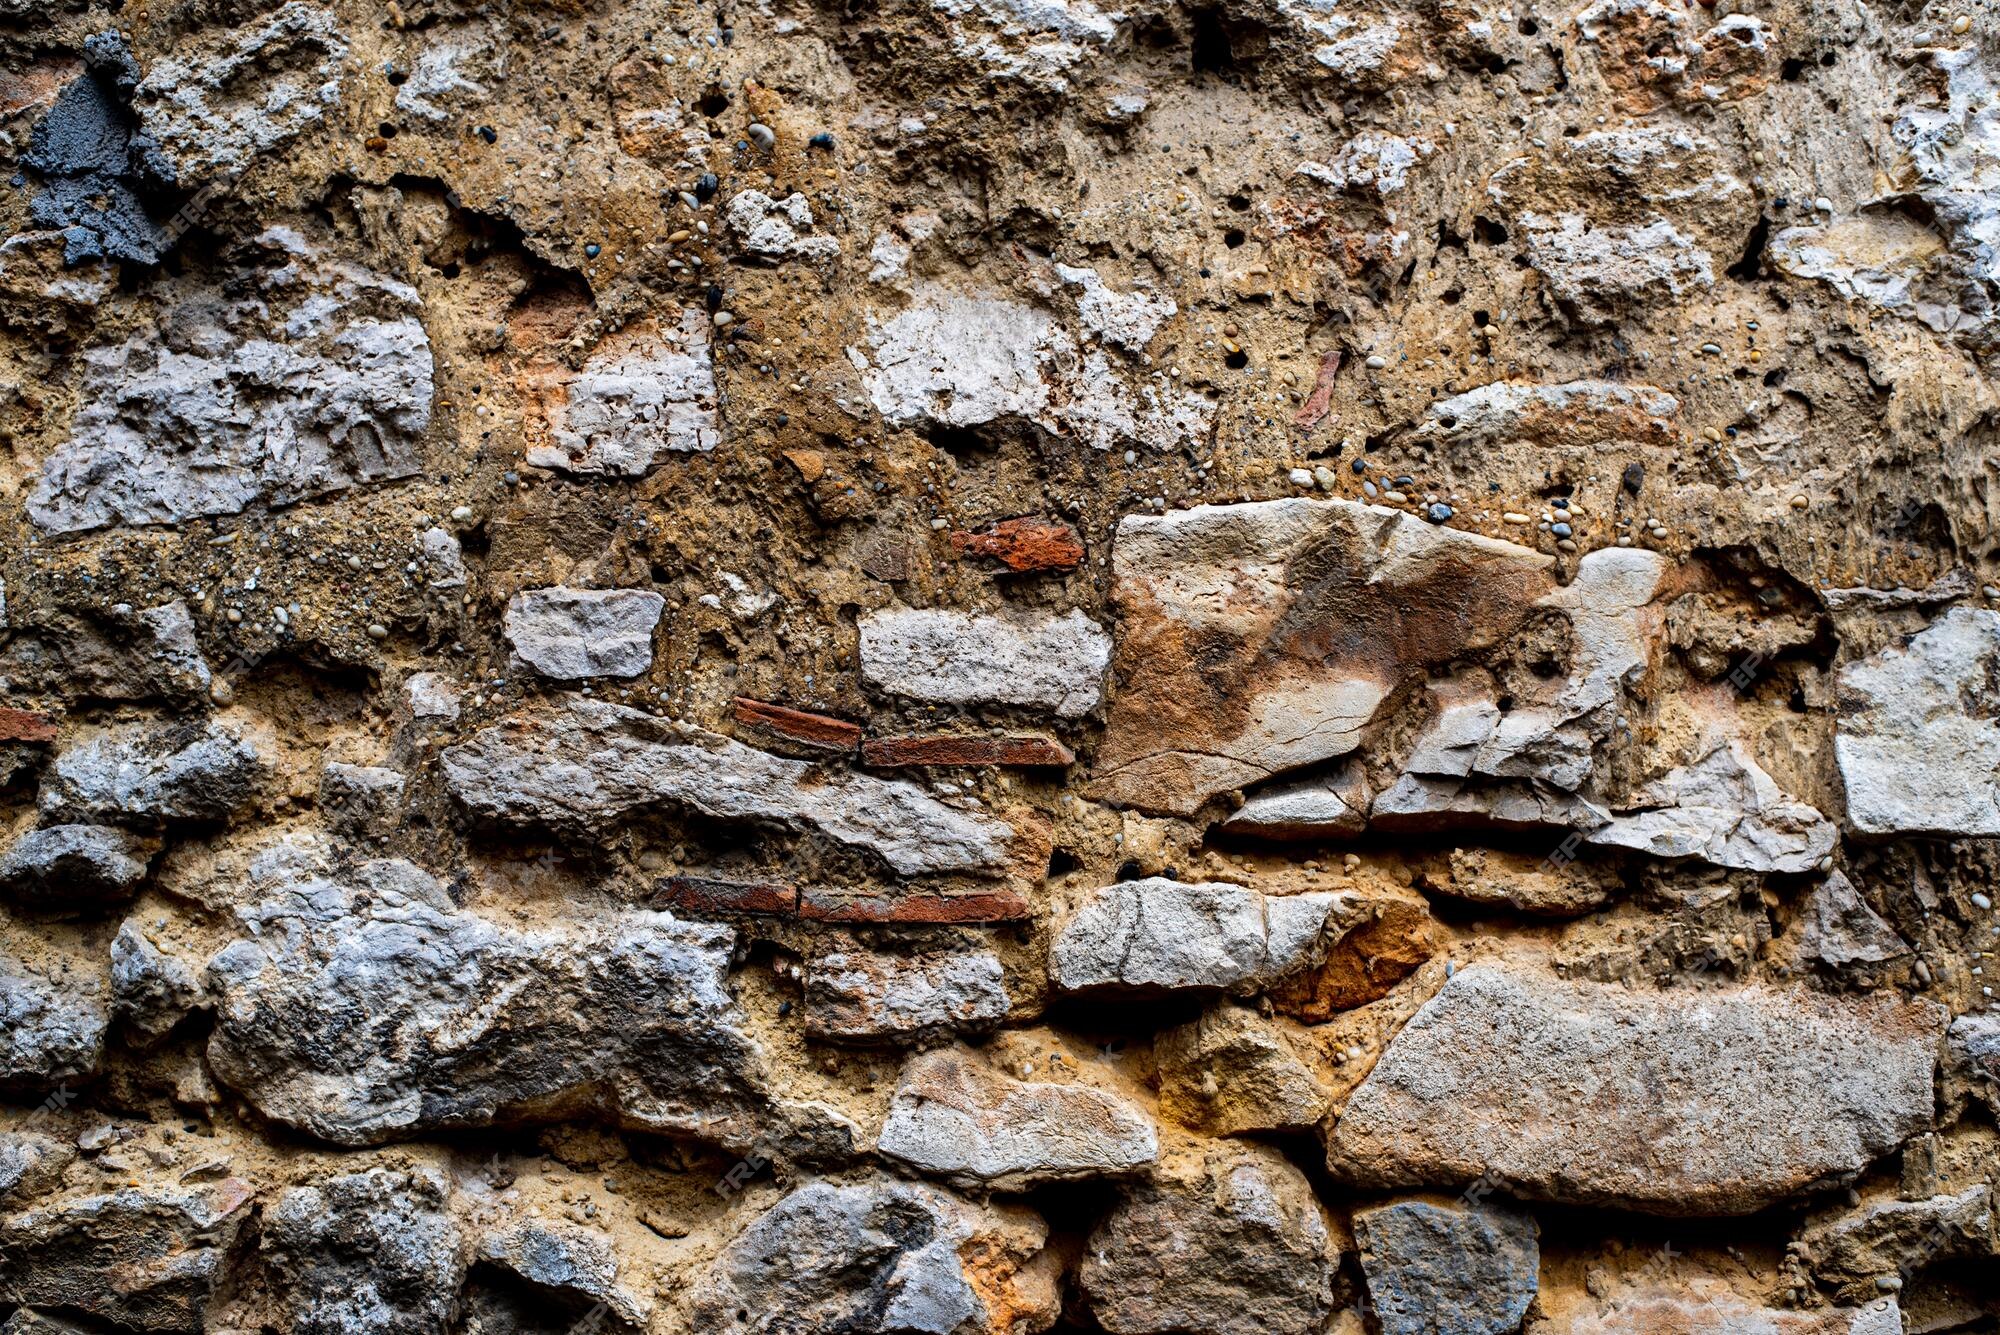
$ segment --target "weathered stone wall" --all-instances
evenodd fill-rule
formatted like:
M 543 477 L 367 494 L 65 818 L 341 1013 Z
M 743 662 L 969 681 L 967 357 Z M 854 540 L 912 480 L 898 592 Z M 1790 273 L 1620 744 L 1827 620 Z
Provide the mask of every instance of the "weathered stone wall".
M 469 0 L 0 0 L 0 1102 L 0 1329 L 8 1334 L 597 1335 L 1109 1332 L 1113 1335 L 1890 1335 L 2000 1331 L 2000 1013 L 1992 998 L 2000 840 L 2000 19 L 1933 3 L 1305 0 L 473 5 Z

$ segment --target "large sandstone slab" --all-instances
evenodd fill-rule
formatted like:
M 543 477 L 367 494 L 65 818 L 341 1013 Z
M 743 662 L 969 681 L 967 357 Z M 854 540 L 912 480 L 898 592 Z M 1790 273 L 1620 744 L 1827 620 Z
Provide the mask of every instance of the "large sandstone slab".
M 1611 985 L 1569 982 L 1526 967 L 1479 964 L 1464 969 L 1401 1030 L 1349 1103 L 1328 1142 L 1328 1165 L 1345 1181 L 1368 1187 L 1457 1186 L 1483 1177 L 1525 1198 L 1680 1215 L 1750 1213 L 1824 1182 L 1849 1177 L 1931 1125 L 1934 1068 L 1944 1015 L 1932 1004 L 1749 987 L 1705 991 L 1637 992 Z
M 776 822 L 875 853 L 902 875 L 953 872 L 997 873 L 1009 865 L 1015 830 L 997 818 L 943 803 L 914 784 L 815 766 L 752 748 L 704 729 L 605 702 L 578 698 L 486 729 L 440 754 L 447 788 L 466 808 L 491 821 L 542 827 L 573 834 L 599 833 L 646 809 L 680 806 L 719 820 Z
M 1951 610 L 1908 642 L 1843 668 L 1839 676 L 1840 708 L 1834 751 L 1847 792 L 1849 818 L 1856 829 L 1869 834 L 1930 833 L 1976 836 L 2000 834 L 2000 695 L 1992 687 L 2000 668 L 2000 613 L 1964 607 Z
M 237 913 L 248 936 L 220 950 L 208 966 L 218 1010 L 207 1057 L 217 1079 L 273 1119 L 339 1145 L 368 1145 L 450 1128 L 519 1124 L 590 1115 L 631 1126 L 743 1145 L 784 1119 L 765 1092 L 762 1059 L 726 986 L 734 930 L 640 910 L 568 921 L 556 928 L 508 925 L 453 907 L 439 884 L 408 863 L 386 860 L 364 865 L 342 879 L 277 865 L 263 870 L 265 898 Z
M 1552 559 L 1513 544 L 1428 524 L 1402 512 L 1344 501 L 1287 499 L 1125 517 L 1114 546 L 1114 599 L 1120 621 L 1113 675 L 1119 684 L 1096 769 L 1096 791 L 1106 800 L 1154 811 L 1189 815 L 1213 795 L 1352 752 L 1396 688 L 1472 651 L 1502 642 L 1536 600 L 1555 589 Z
M 1526 1335 L 1903 1335 L 1904 1325 L 1898 1302 L 1893 1296 L 1877 1297 L 1862 1306 L 1799 1311 L 1768 1307 L 1708 1284 L 1683 1287 L 1641 1283 L 1611 1289 L 1595 1307 L 1565 1312 L 1558 1316 L 1534 1320 L 1526 1328 Z

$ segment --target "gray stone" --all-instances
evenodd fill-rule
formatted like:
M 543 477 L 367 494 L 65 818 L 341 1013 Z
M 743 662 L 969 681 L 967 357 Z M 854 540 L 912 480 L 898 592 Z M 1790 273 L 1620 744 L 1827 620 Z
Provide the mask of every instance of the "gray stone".
M 860 618 L 860 664 L 864 681 L 878 691 L 933 703 L 967 706 L 1001 704 L 1051 711 L 1062 717 L 1079 717 L 1095 708 L 1101 696 L 1103 675 L 1110 657 L 1110 641 L 1101 628 L 1078 609 L 1059 615 L 1001 617 L 949 610 L 896 608 L 869 613 Z
M 1856 829 L 1869 834 L 1934 833 L 1970 836 L 2000 835 L 2000 701 L 1989 685 L 2000 670 L 2000 613 L 1962 607 L 1949 611 L 1908 642 L 1847 666 L 1839 673 L 1840 706 L 1835 735 L 1835 756 L 1847 791 L 1848 817 Z
M 294 1 L 256 22 L 216 25 L 213 36 L 177 45 L 173 53 L 153 61 L 137 90 L 136 104 L 144 127 L 176 165 L 184 185 L 211 178 L 232 180 L 259 158 L 280 148 L 325 119 L 339 107 L 344 60 L 349 49 L 331 12 Z
M 1837 870 L 1810 891 L 1799 918 L 1788 935 L 1800 960 L 1822 967 L 1838 975 L 1850 973 L 1856 969 L 1907 958 L 1912 949 L 1862 898 L 1850 880 Z
M 333 829 L 350 834 L 383 835 L 392 830 L 400 820 L 406 780 L 398 770 L 377 766 L 360 766 L 330 761 L 322 769 L 319 798 L 321 808 Z
M 664 913 L 636 911 L 566 920 L 559 928 L 514 927 L 452 908 L 440 885 L 406 862 L 366 863 L 344 881 L 272 867 L 262 902 L 237 910 L 248 937 L 223 949 L 208 964 L 218 1012 L 207 1056 L 216 1078 L 275 1120 L 341 1145 L 366 1145 L 448 1128 L 529 1123 L 594 1114 L 627 1126 L 745 1146 L 767 1129 L 778 1136 L 795 1110 L 802 1129 L 840 1136 L 817 1109 L 779 1108 L 765 1092 L 761 1058 L 725 985 L 735 934 L 725 926 L 681 922 Z
M 85 72 L 65 88 L 34 128 L 22 162 L 45 179 L 30 206 L 30 218 L 40 227 L 60 229 L 64 237 L 64 263 L 71 266 L 94 260 L 121 260 L 143 265 L 158 264 L 174 239 L 149 213 L 143 198 L 173 185 L 176 173 L 150 137 L 141 131 L 129 106 L 140 72 L 124 38 L 113 29 L 84 39 Z
M 681 806 L 720 820 L 776 822 L 874 853 L 902 876 L 957 871 L 992 873 L 1008 867 L 1015 833 L 1005 822 L 944 803 L 910 782 L 881 779 L 772 755 L 700 728 L 600 701 L 573 698 L 564 705 L 483 730 L 440 754 L 446 785 L 465 807 L 488 820 L 539 826 L 570 834 L 594 834 L 644 809 Z
M 1305 1335 L 1322 1330 L 1333 1309 L 1333 1279 L 1338 1258 L 1309 1182 L 1278 1153 L 1265 1147 L 1231 1143 L 1210 1149 L 1200 1163 L 1162 1171 L 1112 1211 L 1089 1237 L 1077 1282 L 1097 1324 L 1112 1335 Z
M 55 825 L 28 831 L 16 839 L 0 857 L 0 895 L 42 908 L 68 909 L 130 898 L 144 879 L 158 843 L 124 831 L 101 825 Z
M 505 630 L 510 646 L 521 661 L 541 675 L 560 680 L 578 680 L 597 676 L 634 677 L 646 672 L 653 660 L 652 636 L 666 603 L 661 594 L 639 589 L 597 590 L 547 588 L 520 592 L 510 600 L 505 613 Z
M 1933 1070 L 1944 1014 L 1931 1003 L 1751 987 L 1653 992 L 1564 980 L 1524 967 L 1479 963 L 1463 969 L 1402 1029 L 1349 1101 L 1328 1142 L 1329 1166 L 1354 1185 L 1385 1188 L 1462 1185 L 1482 1178 L 1520 1197 L 1668 1214 L 1747 1214 L 1827 1181 L 1850 1177 L 1932 1124 Z
M 1355 1235 L 1372 1305 L 1384 1335 L 1509 1335 L 1517 1331 L 1539 1288 L 1539 1226 L 1531 1216 L 1504 1207 L 1456 1201 L 1448 1203 L 1407 1200 L 1355 1212 Z
M 1063 992 L 1111 989 L 1144 993 L 1192 989 L 1257 989 L 1310 962 L 1338 898 L 1329 892 L 1269 897 L 1247 887 L 1224 883 L 1186 883 L 1155 877 L 1091 889 L 1058 926 L 1050 950 L 1050 981 Z
M 38 617 L 7 644 L 0 666 L 21 683 L 63 698 L 126 701 L 161 699 L 182 703 L 206 700 L 214 677 L 196 639 L 192 617 L 185 603 L 179 600 L 139 611 L 126 604 L 88 613 L 49 613 Z
M 265 770 L 256 748 L 247 738 L 218 724 L 120 725 L 75 741 L 59 753 L 40 793 L 40 806 L 46 814 L 145 826 L 180 821 L 211 823 L 224 821 L 250 801 Z
M 1000 959 L 988 950 L 945 950 L 900 954 L 842 945 L 814 957 L 808 965 L 803 1005 L 806 1031 L 815 1038 L 841 1042 L 916 1042 L 955 1032 L 976 1033 L 997 1027 L 1010 1010 Z
M 1812 870 L 1833 851 L 1839 832 L 1818 810 L 1785 794 L 1738 742 L 1716 738 L 1702 757 L 1644 787 L 1617 809 L 1611 820 L 1588 833 L 1587 840 L 1591 845 L 1631 849 L 1662 858 L 1697 858 L 1718 866 L 1758 872 L 1800 873 Z
M 231 1179 L 199 1186 L 126 1186 L 110 1192 L 83 1192 L 39 1200 L 17 1213 L 0 1216 L 0 1290 L 12 1301 L 76 1311 L 126 1329 L 170 1335 L 201 1335 L 207 1302 L 221 1276 L 227 1254 L 249 1213 L 253 1191 L 241 1180 Z
M 23 1129 L 0 1132 L 0 1201 L 25 1200 L 44 1194 L 60 1184 L 65 1166 L 76 1158 L 76 1148 L 70 1143 L 36 1131 Z
M 1226 832 L 1275 838 L 1311 840 L 1358 835 L 1366 828 L 1371 800 L 1364 772 L 1359 765 L 1343 764 L 1330 774 L 1295 784 L 1283 784 L 1254 793 L 1221 825 Z
M 1155 450 L 1178 449 L 1210 435 L 1217 407 L 1191 391 L 1150 384 L 1126 385 L 1110 356 L 1100 348 L 1086 349 L 1048 313 L 995 294 L 962 292 L 937 283 L 919 286 L 906 307 L 886 319 L 870 316 L 866 348 L 850 347 L 875 409 L 893 426 L 928 426 L 945 432 L 993 428 L 1068 435 L 1100 450 L 1131 444 Z M 1098 332 L 1113 342 L 1144 327 L 1144 317 L 1133 323 L 1128 309 L 1122 330 L 1100 320 Z M 1052 11 L 1044 6 L 1030 21 L 1038 28 Z M 1082 316 L 1088 324 L 1100 315 L 1094 308 Z
M 95 1074 L 102 1056 L 110 1009 L 100 972 L 83 961 L 59 952 L 12 953 L 28 943 L 12 932 L 6 945 L 0 947 L 0 1087 L 46 1088 Z
M 87 349 L 71 434 L 48 455 L 26 508 L 42 529 L 67 533 L 120 524 L 172 524 L 204 516 L 234 514 L 258 503 L 278 505 L 414 473 L 420 465 L 418 446 L 429 424 L 433 363 L 415 289 L 353 266 L 325 262 L 298 234 L 278 227 L 250 243 L 269 259 L 256 299 L 233 298 L 194 276 L 161 279 L 148 293 L 171 316 L 146 324 L 120 344 Z
M 806 235 L 816 221 L 809 200 L 797 191 L 780 200 L 753 189 L 742 191 L 731 199 L 725 211 L 725 219 L 743 254 L 772 262 L 793 258 L 830 259 L 839 255 L 841 246 L 836 238 Z
M 262 1266 L 291 1330 L 303 1335 L 444 1335 L 472 1250 L 451 1210 L 450 1188 L 443 1174 L 426 1166 L 403 1171 L 378 1167 L 327 1178 L 286 1190 L 266 1212 L 261 1233 Z
M 708 317 L 699 309 L 681 310 L 677 325 L 660 334 L 641 330 L 610 339 L 577 372 L 557 365 L 544 373 L 543 392 L 548 400 L 545 443 L 532 444 L 525 457 L 530 465 L 586 476 L 641 477 L 674 453 L 709 453 L 719 444 L 718 390 L 714 376 Z
M 877 1331 L 927 1335 L 998 1335 L 1047 1329 L 1060 1311 L 1060 1261 L 1044 1249 L 1048 1228 L 1034 1213 L 1017 1207 L 970 1204 L 931 1186 L 873 1178 L 853 1186 L 817 1182 L 798 1188 L 761 1215 L 716 1258 L 695 1300 L 696 1329 L 716 1335 L 788 1335 L 792 1332 Z
M 961 1185 L 999 1190 L 1023 1190 L 1050 1183 L 1130 1175 L 1157 1158 L 1157 1134 L 1151 1119 L 1124 1099 L 1087 1085 L 1018 1080 L 999 1071 L 967 1048 L 945 1048 L 912 1057 L 905 1063 L 877 1147 L 881 1154 Z
M 481 1234 L 477 1247 L 477 1259 L 500 1266 L 536 1286 L 577 1296 L 604 1307 L 615 1319 L 643 1330 L 652 1310 L 652 1300 L 623 1282 L 613 1245 L 607 1234 L 570 1225 L 531 1219 Z
M 184 959 L 161 950 L 147 935 L 137 918 L 125 920 L 113 941 L 111 952 L 112 1015 L 141 1043 L 162 1039 L 207 997 L 196 971 Z

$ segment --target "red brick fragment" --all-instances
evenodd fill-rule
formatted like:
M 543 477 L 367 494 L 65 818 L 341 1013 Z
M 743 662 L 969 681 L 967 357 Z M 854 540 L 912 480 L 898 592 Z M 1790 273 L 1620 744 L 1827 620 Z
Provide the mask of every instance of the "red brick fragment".
M 0 706 L 0 741 L 43 743 L 53 741 L 58 733 L 59 722 L 54 716 L 36 711 Z
M 859 898 L 837 897 L 822 890 L 806 889 L 801 895 L 798 913 L 802 919 L 837 924 L 874 923 L 951 924 L 1020 920 L 1032 916 L 1026 898 L 1011 892 L 988 892 L 959 895 L 942 895 L 917 893 Z
M 995 557 L 1014 571 L 1055 570 L 1075 568 L 1083 558 L 1085 550 L 1074 529 L 1062 522 L 1033 518 L 1020 518 L 1000 522 L 979 533 L 960 530 L 950 534 L 954 549 L 960 555 L 972 554 Z
M 872 767 L 970 766 L 1063 767 L 1072 764 L 1075 758 L 1070 749 L 1053 739 L 1037 736 L 992 737 L 941 734 L 937 735 L 870 739 L 862 744 L 862 763 Z
M 852 752 L 861 741 L 862 729 L 857 725 L 843 720 L 758 701 L 745 697 L 736 697 L 734 713 L 737 723 L 760 727 L 796 742 L 833 751 Z
M 677 876 L 663 882 L 654 895 L 654 905 L 700 913 L 743 913 L 791 916 L 799 907 L 799 892 L 796 887 L 776 882 L 737 882 L 707 877 Z

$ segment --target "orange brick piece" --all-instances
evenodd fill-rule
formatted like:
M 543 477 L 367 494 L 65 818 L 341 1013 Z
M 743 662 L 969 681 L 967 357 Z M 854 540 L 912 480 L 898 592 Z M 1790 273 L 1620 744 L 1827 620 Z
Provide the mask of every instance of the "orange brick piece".
M 793 741 L 834 751 L 852 752 L 861 741 L 863 731 L 858 725 L 839 719 L 754 700 L 746 697 L 736 697 L 734 713 L 737 723 L 760 727 Z
M 941 734 L 937 735 L 870 739 L 862 744 L 862 761 L 865 765 L 884 768 L 899 767 L 976 766 L 985 767 L 1066 767 L 1075 761 L 1070 749 L 1051 739 L 1037 736 L 987 737 Z
M 1020 518 L 999 522 L 983 532 L 955 531 L 950 535 L 954 548 L 961 556 L 969 554 L 995 557 L 1012 570 L 1021 571 L 1072 569 L 1080 563 L 1086 552 L 1075 530 L 1065 523 L 1037 518 Z
M 0 741 L 43 743 L 55 740 L 58 732 L 58 722 L 53 716 L 35 711 L 0 706 Z

